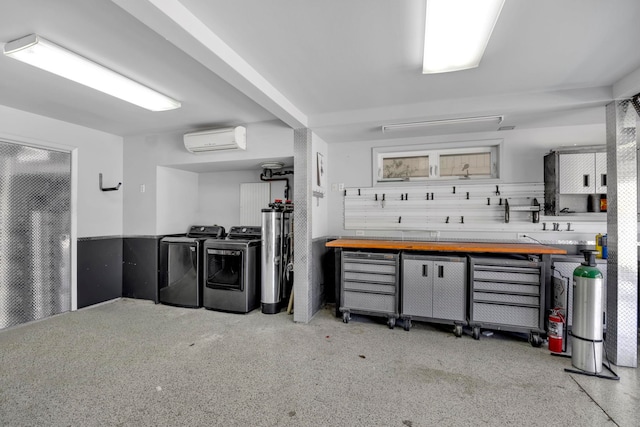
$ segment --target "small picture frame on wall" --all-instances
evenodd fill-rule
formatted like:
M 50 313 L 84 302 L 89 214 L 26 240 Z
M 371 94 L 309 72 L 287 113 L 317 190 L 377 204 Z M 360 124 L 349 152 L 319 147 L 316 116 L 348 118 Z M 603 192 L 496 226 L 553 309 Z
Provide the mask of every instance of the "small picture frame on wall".
M 326 177 L 325 170 L 324 157 L 321 153 L 317 153 L 317 163 L 318 161 L 317 170 L 317 184 L 320 191 L 323 191 L 325 186 L 325 181 Z
M 316 171 L 315 184 L 314 195 L 319 195 L 317 196 L 323 197 L 325 192 L 326 182 L 326 166 L 324 156 L 322 153 L 318 152 L 316 154 Z

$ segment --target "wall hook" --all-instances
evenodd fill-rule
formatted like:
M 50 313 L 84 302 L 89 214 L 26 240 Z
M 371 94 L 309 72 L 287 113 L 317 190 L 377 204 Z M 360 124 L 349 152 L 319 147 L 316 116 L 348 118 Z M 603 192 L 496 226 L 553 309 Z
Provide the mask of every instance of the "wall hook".
M 111 187 L 107 188 L 103 187 L 103 174 L 101 173 L 99 173 L 99 187 L 101 191 L 114 191 L 119 190 L 122 184 L 121 182 L 118 183 L 116 187 Z

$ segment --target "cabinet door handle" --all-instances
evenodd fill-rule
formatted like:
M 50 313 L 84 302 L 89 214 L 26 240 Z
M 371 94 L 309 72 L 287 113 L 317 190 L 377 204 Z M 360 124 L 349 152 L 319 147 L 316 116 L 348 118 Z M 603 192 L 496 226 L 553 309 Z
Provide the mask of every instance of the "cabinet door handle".
M 601 186 L 607 186 L 607 174 L 601 174 Z
M 438 276 L 439 278 L 443 278 L 444 276 L 444 267 L 441 265 L 439 265 L 438 268 Z
M 428 265 L 423 265 L 422 268 L 422 276 L 424 277 L 428 277 Z
M 586 174 L 584 175 L 583 176 L 583 186 L 585 187 L 589 187 L 589 176 L 590 175 Z

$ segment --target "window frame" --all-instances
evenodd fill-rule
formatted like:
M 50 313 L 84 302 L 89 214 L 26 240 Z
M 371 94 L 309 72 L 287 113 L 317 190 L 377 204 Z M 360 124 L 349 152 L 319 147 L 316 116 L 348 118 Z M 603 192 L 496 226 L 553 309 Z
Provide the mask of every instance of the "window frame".
M 499 181 L 502 174 L 500 157 L 503 151 L 503 139 L 498 139 L 486 140 L 462 141 L 437 144 L 427 144 L 408 146 L 397 146 L 373 147 L 372 152 L 372 182 L 374 186 L 392 183 L 399 184 L 454 181 L 462 180 L 483 181 Z M 462 154 L 475 154 L 488 152 L 491 154 L 491 175 L 453 176 L 440 177 L 439 173 L 440 165 L 440 156 Z M 427 155 L 429 159 L 429 177 L 387 178 L 382 178 L 384 159 L 404 157 L 422 157 Z

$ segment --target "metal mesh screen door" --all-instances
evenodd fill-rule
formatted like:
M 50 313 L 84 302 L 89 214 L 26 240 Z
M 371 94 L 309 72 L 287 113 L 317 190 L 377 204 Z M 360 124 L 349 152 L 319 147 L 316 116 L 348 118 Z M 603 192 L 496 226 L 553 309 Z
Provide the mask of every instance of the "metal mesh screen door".
M 71 248 L 70 244 L 71 222 L 71 154 L 24 146 L 0 141 L 0 329 L 71 310 Z

